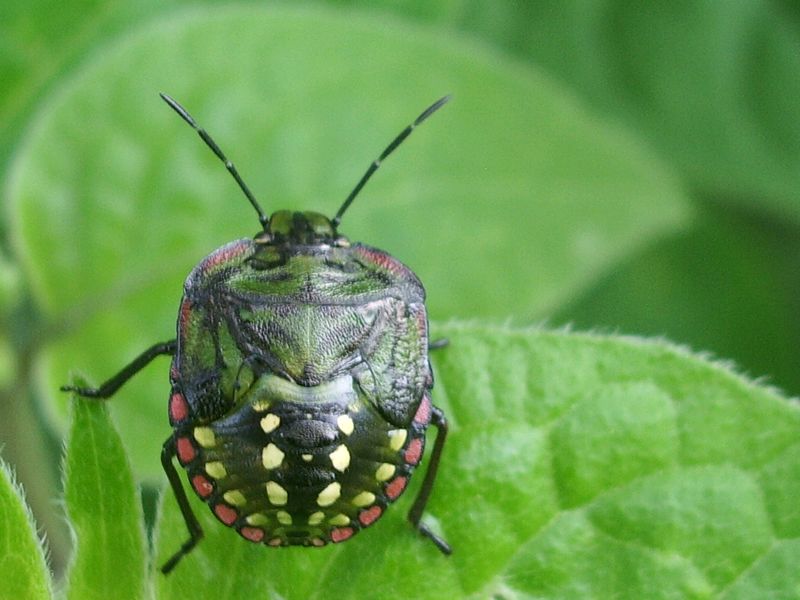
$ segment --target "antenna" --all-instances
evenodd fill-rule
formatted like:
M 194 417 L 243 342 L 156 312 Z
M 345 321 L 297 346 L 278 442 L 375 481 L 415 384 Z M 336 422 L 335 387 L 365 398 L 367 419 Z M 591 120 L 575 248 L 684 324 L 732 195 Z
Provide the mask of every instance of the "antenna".
M 268 217 L 265 214 L 250 190 L 239 174 L 235 166 L 226 156 L 210 135 L 201 127 L 197 123 L 184 107 L 168 95 L 164 93 L 159 93 L 160 97 L 187 123 L 198 133 L 200 137 L 214 153 L 224 164 L 226 168 L 233 177 L 257 213 L 262 226 L 266 231 L 269 221 Z
M 446 95 L 438 100 L 426 109 L 389 144 L 383 151 L 378 158 L 373 161 L 358 183 L 348 196 L 337 212 L 331 222 L 335 229 L 340 223 L 343 215 L 360 191 L 385 159 L 408 137 L 414 129 L 451 99 L 451 95 Z

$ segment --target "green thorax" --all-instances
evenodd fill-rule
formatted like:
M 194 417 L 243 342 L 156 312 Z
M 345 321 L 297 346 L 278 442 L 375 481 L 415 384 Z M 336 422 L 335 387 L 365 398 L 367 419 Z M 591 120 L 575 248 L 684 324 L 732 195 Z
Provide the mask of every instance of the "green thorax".
M 337 239 L 336 228 L 328 217 L 319 213 L 311 211 L 301 211 L 279 210 L 271 215 L 268 224 L 263 233 L 256 236 L 256 241 L 260 243 L 268 243 L 274 245 L 281 245 L 285 244 L 296 245 L 335 244 Z

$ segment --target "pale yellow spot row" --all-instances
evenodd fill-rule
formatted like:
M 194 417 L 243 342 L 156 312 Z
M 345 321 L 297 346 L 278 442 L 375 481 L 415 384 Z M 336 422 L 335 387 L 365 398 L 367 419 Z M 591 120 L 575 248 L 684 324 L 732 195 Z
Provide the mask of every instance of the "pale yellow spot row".
M 242 506 L 246 503 L 246 499 L 242 492 L 238 490 L 231 490 L 224 493 L 223 497 L 225 501 L 234 506 Z
M 329 523 L 333 525 L 341 526 L 348 525 L 350 521 L 349 517 L 344 514 L 340 513 L 329 519 Z
M 311 462 L 313 458 L 312 454 L 301 454 L 301 458 L 306 462 Z
M 358 507 L 363 507 L 368 506 L 374 503 L 376 498 L 374 494 L 370 492 L 364 491 L 355 496 L 352 501 L 353 504 Z
M 218 461 L 214 461 L 206 463 L 205 467 L 206 473 L 215 479 L 221 479 L 227 477 L 227 472 L 225 467 L 223 463 Z
M 285 455 L 275 444 L 271 443 L 262 449 L 262 463 L 265 469 L 273 469 L 279 467 L 281 464 Z
M 213 430 L 207 427 L 195 427 L 193 433 L 193 434 L 197 442 L 204 448 L 213 448 L 216 442 Z
M 280 424 L 280 417 L 274 414 L 270 413 L 263 417 L 260 421 L 260 425 L 264 433 L 270 433 L 276 429 Z
M 337 420 L 337 424 L 340 430 L 346 435 L 351 435 L 354 429 L 354 423 L 352 419 L 349 415 L 344 414 L 339 416 Z
M 324 517 L 324 513 L 320 511 L 317 511 L 308 516 L 308 524 L 313 526 L 319 524 L 323 521 Z
M 261 513 L 254 513 L 246 517 L 246 520 L 249 525 L 258 526 L 263 526 L 269 524 L 269 519 L 265 514 Z
M 281 510 L 276 513 L 276 516 L 279 523 L 285 525 L 292 525 L 292 516 L 288 512 Z
M 375 476 L 378 481 L 385 481 L 391 478 L 394 474 L 396 469 L 395 465 L 388 463 L 382 463 L 376 471 Z
M 334 451 L 329 454 L 331 462 L 334 468 L 341 472 L 344 472 L 350 464 L 350 454 L 346 446 L 342 444 Z
M 274 481 L 270 481 L 266 483 L 266 489 L 268 497 L 271 503 L 278 506 L 285 505 L 288 499 L 288 493 L 284 488 Z
M 391 449 L 396 451 L 401 449 L 406 441 L 407 435 L 407 430 L 401 429 L 396 430 L 390 430 L 388 433 L 390 440 L 389 444 Z
M 317 500 L 317 504 L 320 506 L 329 506 L 335 502 L 340 497 L 341 491 L 341 485 L 337 482 L 333 482 L 324 488 L 319 494 Z

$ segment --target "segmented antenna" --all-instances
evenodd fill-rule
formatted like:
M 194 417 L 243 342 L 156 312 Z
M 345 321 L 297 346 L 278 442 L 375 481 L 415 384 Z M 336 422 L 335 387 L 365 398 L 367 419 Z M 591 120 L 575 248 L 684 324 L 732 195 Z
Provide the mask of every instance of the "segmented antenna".
M 447 102 L 450 100 L 451 96 L 447 95 L 438 100 L 426 109 L 387 146 L 377 159 L 373 161 L 358 183 L 348 196 L 337 212 L 331 222 L 335 229 L 340 224 L 342 216 L 367 182 L 385 159 L 410 135 L 413 130 Z
M 159 93 L 160 97 L 187 123 L 198 133 L 200 137 L 206 144 L 223 163 L 228 171 L 233 177 L 257 213 L 262 227 L 266 230 L 268 226 L 269 220 L 265 214 L 250 190 L 239 174 L 235 166 L 226 156 L 207 131 L 198 125 L 194 119 L 182 105 L 165 93 Z

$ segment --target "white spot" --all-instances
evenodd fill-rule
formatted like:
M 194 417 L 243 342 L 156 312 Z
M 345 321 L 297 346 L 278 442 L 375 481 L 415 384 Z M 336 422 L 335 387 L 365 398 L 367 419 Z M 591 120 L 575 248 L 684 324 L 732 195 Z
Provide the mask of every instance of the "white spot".
M 262 463 L 265 469 L 270 470 L 279 467 L 281 464 L 285 455 L 275 444 L 271 443 L 262 449 Z
M 355 506 L 362 507 L 369 506 L 375 502 L 375 496 L 372 492 L 363 491 L 353 498 L 352 502 Z
M 354 429 L 354 423 L 352 419 L 349 415 L 344 414 L 339 416 L 337 420 L 337 424 L 340 430 L 346 435 L 351 435 Z
M 324 517 L 324 513 L 320 511 L 317 511 L 308 516 L 308 524 L 313 526 L 319 524 L 323 521 Z
M 276 517 L 279 523 L 283 525 L 292 525 L 292 516 L 288 512 L 281 510 L 276 513 Z
M 280 424 L 280 417 L 272 413 L 270 413 L 263 417 L 260 422 L 260 425 L 264 433 L 270 433 L 276 429 Z
M 269 520 L 267 516 L 262 513 L 254 513 L 246 517 L 246 520 L 249 525 L 258 526 L 263 526 L 268 524 Z
M 210 448 L 214 447 L 216 442 L 213 430 L 207 427 L 195 427 L 193 433 L 194 437 L 201 446 L 205 448 Z
M 251 404 L 253 410 L 257 412 L 262 412 L 268 410 L 272 403 L 268 400 L 257 400 Z
M 214 461 L 206 463 L 205 468 L 207 474 L 215 479 L 221 479 L 227 477 L 227 472 L 223 463 L 219 461 Z
M 288 500 L 288 493 L 284 488 L 274 481 L 270 481 L 266 483 L 266 489 L 269 500 L 273 505 L 280 506 L 285 505 Z
M 376 471 L 375 476 L 378 481 L 386 481 L 391 478 L 394 474 L 396 470 L 396 466 L 389 463 L 382 463 Z
M 328 455 L 334 468 L 341 472 L 344 472 L 350 464 L 350 454 L 347 448 L 343 443 L 337 447 L 337 449 Z
M 246 499 L 242 492 L 238 490 L 231 490 L 224 493 L 223 497 L 225 501 L 234 506 L 242 506 L 246 503 Z
M 313 458 L 313 455 L 311 454 L 301 454 L 301 458 L 306 462 L 311 462 Z
M 342 526 L 350 524 L 350 519 L 346 514 L 340 513 L 329 519 L 329 523 L 333 525 Z
M 329 506 L 335 502 L 340 497 L 341 491 L 341 485 L 337 482 L 333 482 L 324 488 L 319 494 L 317 500 L 317 504 L 322 507 Z
M 396 451 L 401 449 L 405 443 L 407 436 L 407 430 L 401 429 L 391 430 L 388 433 L 390 438 L 389 445 L 391 449 Z

